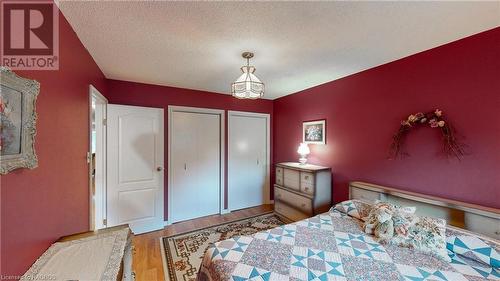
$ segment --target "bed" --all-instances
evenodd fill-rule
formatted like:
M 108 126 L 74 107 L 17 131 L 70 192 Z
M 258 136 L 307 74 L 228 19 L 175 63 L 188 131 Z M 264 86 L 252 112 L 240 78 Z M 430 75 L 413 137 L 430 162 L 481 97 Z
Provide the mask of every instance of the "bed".
M 471 280 L 500 280 L 500 268 L 481 262 L 449 251 L 451 262 L 408 248 L 377 243 L 372 236 L 364 233 L 362 227 L 362 221 L 344 213 L 333 210 L 320 215 L 249 236 L 241 236 L 215 243 L 206 252 L 198 276 L 198 280 L 323 280 L 448 280 L 452 281 Z M 449 224 L 446 230 L 446 237 L 474 237 L 500 253 L 500 210 L 429 196 L 361 182 L 352 182 L 350 186 L 350 198 L 368 201 L 381 200 L 392 201 L 408 206 L 416 206 L 420 213 L 446 219 Z

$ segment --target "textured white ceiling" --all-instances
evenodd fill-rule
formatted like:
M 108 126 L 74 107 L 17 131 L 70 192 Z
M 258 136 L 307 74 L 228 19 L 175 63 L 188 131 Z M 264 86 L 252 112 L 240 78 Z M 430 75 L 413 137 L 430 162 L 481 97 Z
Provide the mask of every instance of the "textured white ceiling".
M 240 74 L 239 67 L 245 63 L 240 54 L 244 51 L 253 51 L 256 57 L 250 61 L 257 69 L 256 74 L 266 85 L 265 98 L 273 99 L 333 80 L 428 49 L 483 31 L 500 26 L 500 1 L 479 2 L 263 2 L 99 2 L 61 1 L 60 8 L 107 78 L 203 90 L 221 93 L 229 93 L 231 84 Z

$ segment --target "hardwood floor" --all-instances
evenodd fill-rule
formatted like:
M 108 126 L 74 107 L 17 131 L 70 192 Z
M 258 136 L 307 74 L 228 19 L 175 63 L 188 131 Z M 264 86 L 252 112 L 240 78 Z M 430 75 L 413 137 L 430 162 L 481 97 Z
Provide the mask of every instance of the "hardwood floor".
M 173 235 L 223 223 L 241 219 L 265 213 L 273 210 L 273 205 L 264 205 L 233 212 L 223 215 L 215 215 L 187 221 L 174 224 L 166 227 L 162 230 L 134 236 L 133 241 L 135 249 L 133 256 L 133 269 L 136 275 L 136 281 L 159 281 L 164 280 L 164 277 L 160 244 L 160 237 Z

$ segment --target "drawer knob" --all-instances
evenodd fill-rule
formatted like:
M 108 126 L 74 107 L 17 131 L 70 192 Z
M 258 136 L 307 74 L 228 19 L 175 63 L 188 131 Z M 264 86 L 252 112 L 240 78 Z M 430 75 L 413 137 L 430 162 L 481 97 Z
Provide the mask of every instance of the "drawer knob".
M 305 207 L 306 205 L 307 204 L 303 203 L 302 202 L 301 207 Z
M 309 176 L 305 176 L 305 179 L 308 180 L 309 178 Z
M 308 191 L 310 189 L 307 187 L 306 186 L 305 191 Z

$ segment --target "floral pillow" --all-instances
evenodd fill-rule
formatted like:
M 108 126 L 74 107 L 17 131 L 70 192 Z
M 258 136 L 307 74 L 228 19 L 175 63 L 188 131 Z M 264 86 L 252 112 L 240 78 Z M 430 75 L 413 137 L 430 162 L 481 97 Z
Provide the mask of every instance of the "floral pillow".
M 391 244 L 412 248 L 419 250 L 426 253 L 432 254 L 446 261 L 450 262 L 451 260 L 447 253 L 446 244 L 446 220 L 429 217 L 415 217 L 415 218 L 409 227 L 407 233 L 397 233 L 390 241 Z
M 344 201 L 342 202 L 337 204 L 333 207 L 332 207 L 330 211 L 331 211 L 335 210 L 361 220 L 364 220 L 365 218 L 368 214 L 371 208 L 371 204 L 359 200 L 353 199 L 351 200 Z
M 447 237 L 446 244 L 447 249 L 456 254 L 470 258 L 477 261 L 485 263 L 495 268 L 500 268 L 500 255 L 495 248 L 487 244 L 479 238 L 471 236 L 463 235 L 458 236 L 453 236 Z

